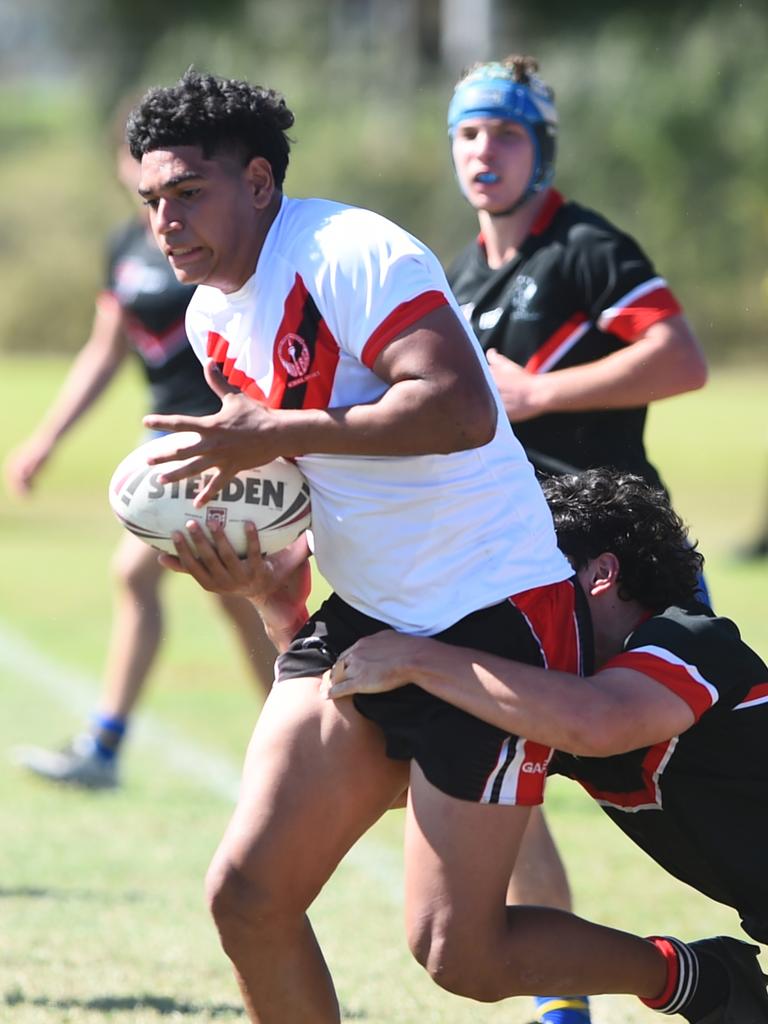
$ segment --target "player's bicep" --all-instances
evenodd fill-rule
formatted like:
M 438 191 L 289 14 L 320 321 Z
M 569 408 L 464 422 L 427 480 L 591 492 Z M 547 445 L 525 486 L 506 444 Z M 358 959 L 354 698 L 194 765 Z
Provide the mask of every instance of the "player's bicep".
M 652 360 L 660 381 L 664 381 L 664 394 L 673 394 L 702 387 L 706 383 L 708 372 L 707 362 L 697 338 L 684 315 L 678 314 L 655 322 L 630 339 L 631 343 L 642 345 L 646 360 Z
M 599 709 L 594 726 L 596 749 L 592 756 L 610 756 L 665 741 L 686 731 L 696 722 L 695 711 L 682 697 L 654 678 L 633 669 L 612 667 L 598 673 L 590 680 L 599 696 L 596 705 Z
M 420 318 L 395 336 L 378 354 L 372 368 L 377 375 L 390 384 L 409 379 L 429 380 L 442 387 L 454 387 L 463 380 L 470 386 L 482 391 L 488 388 L 480 359 L 467 334 L 466 329 L 450 305 L 443 305 Z
M 380 351 L 373 365 L 374 372 L 390 385 L 390 392 L 409 387 L 406 401 L 430 407 L 435 417 L 443 421 L 446 430 L 451 431 L 460 421 L 462 433 L 467 435 L 469 447 L 487 443 L 493 436 L 496 426 L 498 410 L 478 352 L 467 335 L 466 329 L 450 306 L 445 305 L 428 313 L 399 334 Z

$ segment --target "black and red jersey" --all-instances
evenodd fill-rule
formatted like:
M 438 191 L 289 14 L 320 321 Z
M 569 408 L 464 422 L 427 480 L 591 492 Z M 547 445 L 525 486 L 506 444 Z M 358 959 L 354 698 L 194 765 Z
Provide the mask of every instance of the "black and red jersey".
M 660 682 L 687 702 L 697 719 L 692 727 L 680 735 L 649 747 L 605 758 L 578 757 L 557 752 L 550 770 L 577 779 L 622 830 L 667 871 L 712 898 L 739 910 L 747 932 L 760 941 L 768 941 L 768 872 L 764 869 L 768 847 L 762 828 L 768 817 L 768 666 L 742 641 L 738 629 L 729 619 L 714 616 L 704 605 L 687 609 L 672 607 L 640 624 L 625 642 L 624 650 L 603 668 L 611 666 L 634 669 Z
M 652 324 L 681 312 L 678 303 L 636 242 L 596 213 L 572 202 L 565 202 L 559 192 L 550 189 L 543 209 L 515 258 L 496 270 L 488 267 L 482 237 L 472 242 L 448 270 L 449 283 L 485 350 L 494 348 L 532 373 L 541 373 L 594 362 L 632 343 Z M 643 441 L 646 407 L 550 414 L 514 424 L 514 430 L 536 467 L 552 472 L 608 466 L 638 474 L 657 486 L 660 478 L 647 459 Z
M 207 385 L 199 362 L 189 343 L 185 328 L 185 313 L 195 287 L 181 284 L 142 222 L 134 220 L 120 228 L 111 239 L 108 249 L 106 280 L 100 302 L 117 301 L 121 307 L 125 332 L 132 347 L 140 359 L 150 387 L 150 411 L 159 414 L 175 414 L 204 415 L 220 409 L 220 401 Z

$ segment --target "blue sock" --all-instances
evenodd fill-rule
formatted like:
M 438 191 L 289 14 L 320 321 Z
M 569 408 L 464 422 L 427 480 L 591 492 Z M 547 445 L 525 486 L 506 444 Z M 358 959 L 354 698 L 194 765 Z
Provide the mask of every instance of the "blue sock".
M 97 712 L 92 715 L 92 733 L 97 755 L 105 760 L 112 760 L 116 755 L 127 728 L 127 722 L 125 718 L 109 716 Z
M 548 1024 L 585 1024 L 590 1021 L 589 999 L 585 996 L 535 996 L 534 1000 L 536 1008 L 536 1020 Z

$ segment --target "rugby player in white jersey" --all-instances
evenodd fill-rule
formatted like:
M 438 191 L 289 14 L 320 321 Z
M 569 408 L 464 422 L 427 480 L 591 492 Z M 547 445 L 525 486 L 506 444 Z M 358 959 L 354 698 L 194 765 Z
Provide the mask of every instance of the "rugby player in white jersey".
M 577 595 L 570 566 L 558 550 L 547 505 L 509 425 L 476 340 L 463 320 L 436 258 L 418 240 L 376 214 L 321 200 L 294 200 L 282 195 L 293 115 L 274 91 L 191 71 L 174 86 L 150 90 L 128 119 L 128 143 L 142 166 L 140 192 L 149 207 L 153 232 L 180 281 L 199 285 L 188 310 L 187 332 L 223 402 L 221 412 L 208 417 L 150 416 L 144 422 L 153 429 L 198 431 L 200 443 L 173 445 L 157 462 L 184 459 L 164 480 L 208 474 L 197 503 L 205 504 L 236 471 L 283 456 L 295 459 L 311 485 L 315 560 L 334 594 L 308 619 L 308 550 L 303 540 L 278 557 L 260 560 L 255 536 L 246 562 L 239 562 L 219 532 L 213 546 L 191 529 L 198 560 L 179 534 L 177 560 L 165 555 L 163 563 L 191 573 L 206 589 L 246 594 L 257 604 L 278 647 L 277 680 L 256 726 L 247 756 L 239 802 L 208 874 L 209 899 L 223 946 L 233 962 L 251 1020 L 267 1024 L 332 1024 L 341 1018 L 334 987 L 305 912 L 352 844 L 408 789 L 405 853 L 406 922 L 410 946 L 442 986 L 478 1000 L 499 1000 L 531 982 L 535 991 L 569 991 L 573 963 L 551 955 L 546 917 L 521 932 L 505 904 L 506 888 L 531 808 L 541 801 L 549 749 L 487 724 L 414 687 L 339 703 L 324 699 L 321 677 L 357 638 L 389 628 L 578 673 Z M 650 942 L 594 927 L 600 975 L 612 964 L 616 988 L 654 997 L 666 982 L 665 959 Z

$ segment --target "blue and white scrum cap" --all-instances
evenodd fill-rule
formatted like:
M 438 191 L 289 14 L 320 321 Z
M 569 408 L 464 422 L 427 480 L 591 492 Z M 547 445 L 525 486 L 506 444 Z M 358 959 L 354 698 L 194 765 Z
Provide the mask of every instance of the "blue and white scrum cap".
M 448 134 L 453 137 L 458 126 L 463 121 L 480 118 L 511 120 L 522 125 L 529 134 L 535 150 L 534 168 L 526 193 L 542 190 L 549 186 L 553 178 L 558 119 L 552 90 L 537 75 L 530 75 L 526 84 L 514 80 L 508 67 L 496 61 L 480 65 L 456 85 L 448 110 Z

